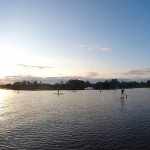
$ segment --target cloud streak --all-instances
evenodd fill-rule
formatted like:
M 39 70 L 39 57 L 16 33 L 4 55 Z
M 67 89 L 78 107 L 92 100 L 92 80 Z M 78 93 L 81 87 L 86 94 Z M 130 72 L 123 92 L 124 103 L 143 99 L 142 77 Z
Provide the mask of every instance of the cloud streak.
M 126 73 L 123 73 L 123 75 L 145 75 L 150 74 L 150 68 L 146 69 L 140 70 L 132 70 Z
M 124 78 L 137 80 L 141 80 L 141 81 L 145 80 L 149 80 L 150 78 L 150 68 L 146 68 L 148 69 L 135 70 L 131 70 L 127 72 L 120 74 L 119 76 Z
M 106 52 L 107 51 L 111 51 L 111 49 L 107 47 L 103 47 L 99 48 L 99 51 Z
M 105 52 L 113 50 L 112 49 L 108 47 L 98 46 L 100 45 L 92 46 L 81 45 L 83 44 L 79 45 L 77 45 L 78 48 L 83 49 L 89 51 L 96 51 Z
M 33 68 L 42 69 L 46 69 L 49 68 L 47 69 L 52 68 L 54 67 L 45 66 L 41 66 L 31 65 L 19 64 L 15 64 L 18 66 L 26 68 Z
M 83 49 L 81 48 L 86 48 L 86 46 L 81 44 L 82 45 L 77 45 L 77 47 Z
M 97 72 L 86 72 L 86 76 L 92 78 L 100 76 L 99 75 L 99 73 Z

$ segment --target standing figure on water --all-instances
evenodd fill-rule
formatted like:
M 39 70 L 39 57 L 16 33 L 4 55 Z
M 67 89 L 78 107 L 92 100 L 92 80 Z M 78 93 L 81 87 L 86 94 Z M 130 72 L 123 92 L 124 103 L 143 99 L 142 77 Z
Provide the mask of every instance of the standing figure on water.
M 124 98 L 124 88 L 122 88 L 121 91 L 121 98 Z
M 101 92 L 101 87 L 100 89 L 100 94 Z

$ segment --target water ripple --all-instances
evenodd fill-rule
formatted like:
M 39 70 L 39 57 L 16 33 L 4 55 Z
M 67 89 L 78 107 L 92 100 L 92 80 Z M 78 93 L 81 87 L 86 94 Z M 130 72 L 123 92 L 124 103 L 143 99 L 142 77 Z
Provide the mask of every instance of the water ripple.
M 142 97 L 142 103 L 139 95 L 140 91 L 144 96 L 148 89 L 127 90 L 129 98 L 123 102 L 117 97 L 121 92 L 117 90 L 111 91 L 105 91 L 100 94 L 98 91 L 76 91 L 78 92 L 65 91 L 64 95 L 59 97 L 53 94 L 49 91 L 22 91 L 17 97 L 15 92 L 9 91 L 7 92 L 12 92 L 5 103 L 5 107 L 1 106 L 2 109 L 0 114 L 3 119 L 0 120 L 0 149 L 5 150 L 10 149 L 18 150 L 22 149 L 27 150 L 33 149 L 40 150 L 45 150 L 49 149 L 58 150 L 66 149 L 70 150 L 82 149 L 80 150 L 103 149 L 109 150 L 124 149 L 136 150 L 143 149 L 150 149 L 150 120 L 149 111 L 150 101 L 146 98 Z

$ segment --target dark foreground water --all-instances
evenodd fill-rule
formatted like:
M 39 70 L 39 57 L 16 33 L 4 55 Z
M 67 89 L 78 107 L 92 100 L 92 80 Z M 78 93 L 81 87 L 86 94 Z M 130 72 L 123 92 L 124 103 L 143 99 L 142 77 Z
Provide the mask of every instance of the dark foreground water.
M 10 149 L 19 150 L 21 149 L 26 150 L 34 149 L 38 150 L 57 149 L 74 149 L 72 150 L 85 149 L 107 149 L 130 149 L 141 150 L 139 149 L 150 150 L 150 89 L 128 89 L 126 92 L 129 98 L 122 100 L 120 98 L 120 90 L 113 90 L 98 92 L 100 91 L 63 91 L 63 95 L 52 94 L 56 91 L 20 91 L 19 93 L 16 91 L 12 91 L 0 90 L 0 150 Z

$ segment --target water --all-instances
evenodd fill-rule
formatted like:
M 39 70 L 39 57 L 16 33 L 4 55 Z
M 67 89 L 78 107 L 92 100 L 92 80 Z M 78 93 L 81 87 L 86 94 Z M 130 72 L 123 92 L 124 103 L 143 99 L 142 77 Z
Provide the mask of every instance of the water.
M 150 89 L 131 89 L 125 90 L 129 98 L 122 100 L 120 98 L 120 90 L 111 90 L 99 92 L 95 90 L 91 91 L 63 91 L 63 95 L 52 94 L 56 91 L 20 91 L 20 92 L 9 90 L 0 90 L 0 150 L 11 149 L 19 150 L 22 149 L 26 150 L 34 149 L 38 150 L 55 149 L 71 149 L 75 150 L 77 149 L 82 150 L 87 149 L 132 149 L 150 149 Z

